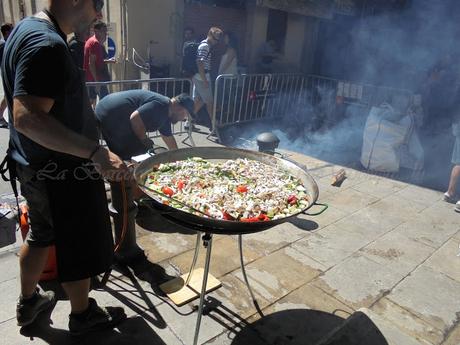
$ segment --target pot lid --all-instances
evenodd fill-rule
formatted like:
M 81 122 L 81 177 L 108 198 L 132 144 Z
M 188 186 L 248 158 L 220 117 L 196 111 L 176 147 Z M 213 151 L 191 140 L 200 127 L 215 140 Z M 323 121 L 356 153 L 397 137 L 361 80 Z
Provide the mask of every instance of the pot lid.
M 270 132 L 265 132 L 260 134 L 259 134 L 256 139 L 258 143 L 265 143 L 270 144 L 274 143 L 279 144 L 280 140 L 274 133 Z

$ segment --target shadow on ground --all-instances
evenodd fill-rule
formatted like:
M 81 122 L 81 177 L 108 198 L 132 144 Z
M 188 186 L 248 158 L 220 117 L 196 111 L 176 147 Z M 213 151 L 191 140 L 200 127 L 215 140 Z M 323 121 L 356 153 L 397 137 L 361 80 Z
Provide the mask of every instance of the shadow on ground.
M 297 217 L 289 219 L 289 222 L 294 225 L 301 230 L 308 231 L 312 231 L 318 229 L 319 227 L 318 223 L 315 222 L 310 220 L 301 218 L 300 217 Z
M 248 325 L 235 335 L 231 345 L 260 344 L 307 345 L 305 344 L 318 345 L 388 345 L 388 343 L 378 329 L 367 316 L 361 313 L 356 313 L 347 320 L 345 320 L 333 314 L 315 310 L 294 309 L 276 312 L 268 315 Z M 260 342 L 253 342 L 258 338 Z
M 317 310 L 305 309 L 289 309 L 264 315 L 260 314 L 258 320 L 251 322 L 245 320 L 214 297 L 208 295 L 203 313 L 227 329 L 225 334 L 226 342 L 235 345 L 356 345 L 388 345 L 387 341 L 374 323 L 363 312 L 356 312 L 346 319 L 336 315 L 340 310 L 329 313 Z M 222 341 L 222 335 L 206 344 L 217 345 Z
M 85 336 L 77 337 L 71 336 L 67 330 L 60 329 L 52 327 L 52 323 L 49 317 L 51 312 L 43 316 L 32 325 L 25 327 L 21 327 L 20 334 L 33 340 L 37 338 L 51 345 L 91 345 L 95 344 L 114 345 L 129 345 L 133 344 L 158 345 L 166 345 L 162 340 L 151 328 L 143 318 L 138 316 L 129 318 L 118 326 L 118 331 L 113 329 L 89 333 Z

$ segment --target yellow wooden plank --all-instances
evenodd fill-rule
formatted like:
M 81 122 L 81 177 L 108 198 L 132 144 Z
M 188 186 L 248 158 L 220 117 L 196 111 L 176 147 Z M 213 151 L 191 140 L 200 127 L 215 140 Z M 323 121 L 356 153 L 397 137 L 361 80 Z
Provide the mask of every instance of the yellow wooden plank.
M 178 306 L 181 306 L 199 297 L 201 290 L 204 273 L 204 268 L 199 268 L 194 270 L 192 274 L 192 278 L 190 281 L 188 286 L 184 286 L 188 273 L 160 285 L 160 289 L 168 295 L 172 302 Z M 215 290 L 221 286 L 221 282 L 209 273 L 208 275 L 208 280 L 206 286 L 206 293 Z

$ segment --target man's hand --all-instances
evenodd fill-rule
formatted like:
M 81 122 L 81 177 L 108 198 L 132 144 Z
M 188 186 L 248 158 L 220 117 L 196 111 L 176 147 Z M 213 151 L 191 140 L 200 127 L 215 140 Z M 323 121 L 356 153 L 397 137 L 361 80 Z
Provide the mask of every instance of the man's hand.
M 101 146 L 94 155 L 92 159 L 95 164 L 95 167 L 101 175 L 111 181 L 115 181 L 128 180 L 132 179 L 133 177 L 131 172 L 121 159 L 121 158 L 109 150 Z
M 142 142 L 143 146 L 148 150 L 153 148 L 154 144 L 153 140 L 148 137 L 147 137 L 142 140 Z

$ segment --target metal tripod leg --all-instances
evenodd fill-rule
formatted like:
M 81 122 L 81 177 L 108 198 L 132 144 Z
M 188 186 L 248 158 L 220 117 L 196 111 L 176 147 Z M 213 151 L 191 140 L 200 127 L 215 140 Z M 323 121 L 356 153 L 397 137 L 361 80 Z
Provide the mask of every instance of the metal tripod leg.
M 187 286 L 189 283 L 191 279 L 193 272 L 195 268 L 199 252 L 200 244 L 201 233 L 199 232 L 197 232 L 196 242 L 195 246 L 195 250 L 194 255 L 190 269 L 185 283 L 184 286 Z
M 244 264 L 243 252 L 242 243 L 242 234 L 238 235 L 238 244 L 239 248 L 240 260 L 241 268 L 244 280 L 246 284 L 252 299 L 254 305 L 257 311 L 262 318 L 264 316 L 260 307 L 253 293 L 248 280 Z
M 193 345 L 197 345 L 199 336 L 201 322 L 204 304 L 204 300 L 205 296 L 210 264 L 211 253 L 212 247 L 212 234 L 205 234 L 203 237 L 203 244 L 206 249 L 207 247 L 205 263 L 204 272 L 201 291 L 200 295 L 200 299 L 197 318 L 195 331 Z

